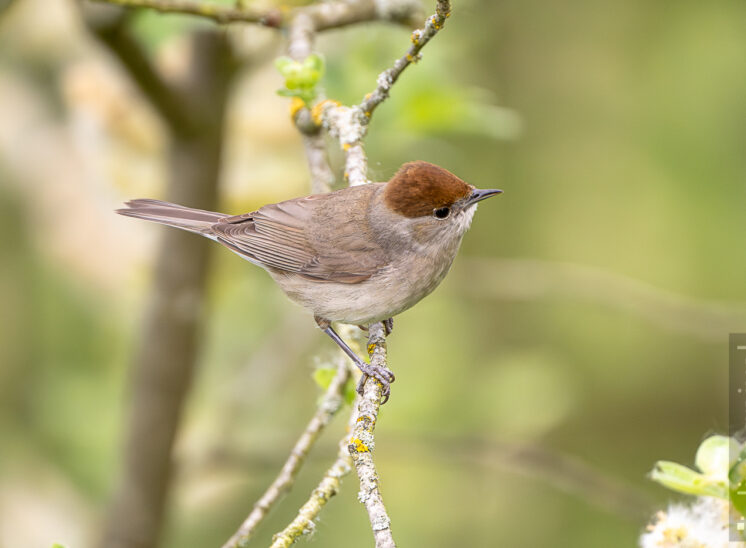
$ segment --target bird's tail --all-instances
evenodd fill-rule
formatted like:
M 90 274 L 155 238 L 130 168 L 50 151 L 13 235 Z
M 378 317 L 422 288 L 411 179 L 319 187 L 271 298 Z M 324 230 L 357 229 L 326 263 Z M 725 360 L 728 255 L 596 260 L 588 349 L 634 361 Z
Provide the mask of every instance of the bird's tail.
M 119 214 L 151 221 L 205 235 L 209 237 L 212 225 L 228 215 L 214 212 L 191 208 L 167 202 L 150 199 L 135 199 L 126 203 L 127 208 L 115 210 Z

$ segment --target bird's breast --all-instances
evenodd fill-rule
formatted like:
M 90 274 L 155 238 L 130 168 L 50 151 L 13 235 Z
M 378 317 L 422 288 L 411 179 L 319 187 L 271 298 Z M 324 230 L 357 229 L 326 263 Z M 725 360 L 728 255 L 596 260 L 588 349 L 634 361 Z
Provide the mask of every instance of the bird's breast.
M 386 265 L 368 279 L 355 284 L 317 281 L 293 274 L 272 274 L 278 283 L 291 299 L 312 311 L 315 316 L 344 323 L 365 325 L 386 319 L 407 310 L 433 291 L 445 277 L 452 263 L 454 254 L 436 257 L 426 254 L 410 254 Z

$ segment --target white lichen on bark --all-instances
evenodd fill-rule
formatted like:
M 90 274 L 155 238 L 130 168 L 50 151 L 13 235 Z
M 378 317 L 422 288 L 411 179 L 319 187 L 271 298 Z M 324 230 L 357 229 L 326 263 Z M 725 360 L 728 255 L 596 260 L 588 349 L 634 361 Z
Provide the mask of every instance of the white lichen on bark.
M 391 522 L 384 504 L 380 489 L 380 480 L 371 454 L 375 447 L 374 431 L 378 416 L 382 394 L 382 385 L 373 378 L 368 378 L 364 386 L 362 395 L 358 400 L 353 429 L 348 447 L 360 481 L 360 490 L 357 498 L 366 508 L 374 535 L 377 548 L 391 548 L 395 546 L 391 529 Z M 372 365 L 386 367 L 385 329 L 381 322 L 370 326 L 368 347 Z

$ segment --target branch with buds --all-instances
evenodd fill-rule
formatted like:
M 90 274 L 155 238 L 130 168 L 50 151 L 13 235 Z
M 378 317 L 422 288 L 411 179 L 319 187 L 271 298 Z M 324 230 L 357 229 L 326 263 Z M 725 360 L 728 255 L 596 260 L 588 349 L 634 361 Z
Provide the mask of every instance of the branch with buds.
M 428 17 L 423 28 L 414 30 L 411 37 L 412 45 L 404 55 L 396 61 L 392 67 L 382 72 L 377 79 L 377 86 L 374 91 L 366 95 L 361 104 L 350 107 L 341 105 L 333 101 L 322 102 L 315 107 L 312 118 L 314 122 L 321 123 L 333 137 L 337 138 L 345 153 L 345 177 L 351 186 L 367 183 L 367 161 L 362 142 L 367 132 L 367 127 L 376 108 L 389 97 L 391 88 L 406 68 L 421 58 L 421 51 L 424 47 L 444 25 L 451 12 L 450 0 L 438 0 L 435 14 Z

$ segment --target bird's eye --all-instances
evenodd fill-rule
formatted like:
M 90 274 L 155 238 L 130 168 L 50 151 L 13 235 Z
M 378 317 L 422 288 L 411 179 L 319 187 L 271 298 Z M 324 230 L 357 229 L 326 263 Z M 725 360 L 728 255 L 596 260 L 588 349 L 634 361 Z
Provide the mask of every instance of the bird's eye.
M 443 208 L 438 208 L 434 210 L 434 216 L 439 219 L 444 219 L 448 217 L 451 211 L 449 207 L 441 207 Z

